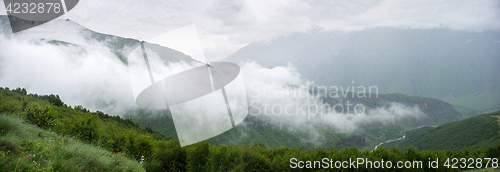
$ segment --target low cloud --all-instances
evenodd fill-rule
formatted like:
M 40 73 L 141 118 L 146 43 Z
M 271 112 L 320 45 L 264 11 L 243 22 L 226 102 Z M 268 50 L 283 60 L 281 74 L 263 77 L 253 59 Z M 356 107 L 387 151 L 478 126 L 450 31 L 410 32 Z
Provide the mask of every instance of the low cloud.
M 115 115 L 122 114 L 128 110 L 136 107 L 133 96 L 139 93 L 133 90 L 130 83 L 129 69 L 103 44 L 87 42 L 85 46 L 71 44 L 67 45 L 55 45 L 47 40 L 21 38 L 14 36 L 7 38 L 1 35 L 0 40 L 0 81 L 0 86 L 13 88 L 24 87 L 31 93 L 44 94 L 58 94 L 69 106 L 82 105 L 91 110 L 100 110 Z M 250 115 L 256 115 L 261 119 L 291 130 L 309 128 L 317 124 L 328 125 L 343 131 L 351 131 L 363 124 L 374 122 L 393 123 L 407 117 L 418 117 L 424 115 L 418 107 L 408 107 L 394 102 L 390 106 L 367 110 L 362 113 L 337 113 L 330 109 L 317 110 L 324 105 L 317 96 L 311 95 L 308 90 L 313 83 L 303 79 L 293 66 L 282 66 L 271 68 L 263 67 L 254 62 L 244 62 L 241 66 L 251 108 Z M 162 67 L 170 69 L 186 68 L 189 64 L 180 63 L 166 65 Z
M 414 1 L 410 0 L 344 1 L 337 1 L 319 0 L 315 1 L 295 0 L 278 0 L 274 1 L 252 0 L 241 0 L 231 1 L 225 0 L 189 1 L 175 1 L 171 0 L 159 1 L 110 0 L 106 1 L 95 0 L 80 1 L 78 5 L 62 17 L 71 19 L 95 31 L 143 40 L 147 40 L 162 33 L 191 24 L 195 24 L 199 27 L 205 48 L 207 58 L 211 61 L 223 58 L 251 42 L 264 41 L 297 32 L 305 32 L 315 27 L 328 31 L 335 30 L 347 31 L 378 27 L 431 28 L 447 28 L 469 30 L 500 30 L 500 1 L 494 0 L 461 0 L 447 1 L 425 0 Z M 5 8 L 0 8 L 0 15 L 6 15 Z
M 39 38 L 35 35 L 23 34 L 25 35 L 0 35 L 0 47 L 2 47 L 0 53 L 0 86 L 13 88 L 20 87 L 26 88 L 30 93 L 45 94 L 56 94 L 60 95 L 62 100 L 69 105 L 82 105 L 88 109 L 93 111 L 98 110 L 104 111 L 114 115 L 121 114 L 134 105 L 127 68 L 106 46 L 98 43 L 86 42 L 86 45 L 82 45 L 50 42 L 51 40 Z M 72 42 L 83 41 L 79 39 L 77 40 L 66 40 Z
M 131 86 L 129 68 L 103 43 L 86 38 L 85 32 L 81 32 L 81 27 L 74 25 L 68 25 L 61 21 L 56 21 L 51 24 L 20 34 L 4 34 L 0 36 L 0 86 L 13 88 L 20 87 L 26 88 L 30 93 L 45 94 L 59 94 L 64 102 L 71 106 L 82 105 L 92 111 L 98 110 L 115 115 L 123 114 L 130 109 L 137 108 L 134 98 L 143 87 Z M 244 81 L 246 86 L 251 115 L 256 117 L 261 121 L 292 131 L 307 131 L 312 140 L 320 139 L 321 135 L 316 130 L 315 126 L 327 126 L 342 131 L 354 131 L 363 125 L 375 122 L 385 124 L 392 124 L 406 118 L 418 118 L 425 115 L 418 107 L 411 107 L 396 103 L 391 103 L 386 106 L 360 112 L 338 113 L 331 109 L 316 110 L 325 105 L 317 96 L 309 93 L 310 86 L 315 84 L 303 79 L 294 67 L 290 65 L 271 68 L 264 67 L 254 62 L 249 61 L 240 64 Z M 155 68 L 163 68 L 171 70 L 179 70 L 192 67 L 194 64 L 180 63 L 164 64 L 157 61 Z M 69 43 L 54 43 L 52 39 L 62 40 Z M 161 71 L 152 71 L 159 76 L 163 76 Z M 58 31 L 52 35 L 46 33 L 53 30 Z
M 287 129 L 291 131 L 298 131 L 298 130 L 315 132 L 315 126 L 328 126 L 341 131 L 349 132 L 354 131 L 360 128 L 364 125 L 373 123 L 394 124 L 401 120 L 409 118 L 419 118 L 425 116 L 418 106 L 408 106 L 395 102 L 390 102 L 386 106 L 373 108 L 367 108 L 360 104 L 351 104 L 352 109 L 347 108 L 348 104 L 345 103 L 334 105 L 324 103 L 320 97 L 311 93 L 310 88 L 314 83 L 301 78 L 294 67 L 289 65 L 285 67 L 281 66 L 270 69 L 261 66 L 254 62 L 246 62 L 241 64 L 243 75 L 245 79 L 250 107 L 250 115 L 256 116 L 264 122 Z M 340 112 L 337 108 L 343 106 L 344 108 Z M 317 136 L 317 133 L 312 134 Z

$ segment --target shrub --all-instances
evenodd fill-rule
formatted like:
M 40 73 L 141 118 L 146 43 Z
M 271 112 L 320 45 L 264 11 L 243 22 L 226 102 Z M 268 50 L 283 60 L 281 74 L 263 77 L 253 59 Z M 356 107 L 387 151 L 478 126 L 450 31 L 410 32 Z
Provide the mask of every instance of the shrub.
M 29 103 L 24 110 L 25 115 L 27 120 L 32 123 L 39 127 L 46 128 L 47 128 L 51 127 L 55 125 L 55 116 L 53 111 L 50 105 L 43 107 L 36 103 Z

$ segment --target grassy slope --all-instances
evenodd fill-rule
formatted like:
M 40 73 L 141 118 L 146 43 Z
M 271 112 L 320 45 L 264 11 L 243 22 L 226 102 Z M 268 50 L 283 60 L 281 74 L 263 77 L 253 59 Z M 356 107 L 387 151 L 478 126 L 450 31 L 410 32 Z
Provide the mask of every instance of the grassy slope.
M 421 150 L 439 150 L 448 149 L 457 150 L 465 148 L 477 148 L 493 146 L 500 144 L 500 127 L 498 121 L 500 117 L 500 111 L 498 111 L 493 113 L 485 114 L 459 121 L 445 124 L 435 128 L 425 127 L 409 132 L 406 139 L 388 144 L 383 146 L 389 146 L 403 147 L 412 146 Z
M 38 171 L 42 170 L 51 171 L 120 171 L 124 170 L 129 171 L 145 171 L 140 163 L 136 161 L 119 154 L 114 154 L 103 148 L 90 145 L 66 136 L 60 135 L 51 131 L 41 129 L 31 124 L 27 123 L 18 117 L 8 116 L 3 113 L 0 117 L 0 130 L 2 131 L 0 135 L 0 158 L 2 161 L 0 164 L 0 171 Z
M 70 165 L 75 169 L 70 171 L 88 171 L 94 169 L 98 169 L 106 171 L 131 169 L 142 170 L 141 164 L 127 165 L 123 156 L 139 162 L 142 158 L 147 159 L 155 155 L 157 145 L 167 141 L 176 142 L 156 132 L 142 129 L 130 119 L 122 119 L 117 116 L 110 116 L 101 112 L 90 112 L 81 106 L 69 107 L 60 100 L 58 96 L 51 95 L 47 96 L 28 94 L 26 90 L 22 89 L 11 90 L 0 87 L 0 113 L 11 122 L 22 118 L 24 120 L 6 128 L 16 128 L 13 133 L 3 136 L 6 145 L 14 145 L 11 150 L 8 146 L 4 148 L 0 145 L 1 160 L 5 160 L 1 168 L 13 170 L 20 168 L 9 164 L 19 161 L 23 163 L 23 158 L 29 160 L 34 158 L 27 155 L 34 155 L 53 158 L 43 164 L 34 166 L 28 164 L 29 169 L 37 169 L 32 171 L 49 168 L 56 168 L 58 161 L 61 161 L 59 165 L 65 164 L 64 166 Z M 120 166 L 125 165 L 122 169 L 116 169 L 119 167 L 105 166 L 109 162 L 114 162 Z M 43 152 L 37 152 L 45 149 L 48 155 Z M 42 137 L 34 137 L 33 132 L 37 136 L 41 135 Z M 72 137 L 72 139 L 56 135 Z M 37 128 L 42 126 L 45 130 Z M 24 124 L 24 121 L 32 124 Z M 59 171 L 65 171 L 64 167 Z M 81 162 L 70 162 L 77 160 Z

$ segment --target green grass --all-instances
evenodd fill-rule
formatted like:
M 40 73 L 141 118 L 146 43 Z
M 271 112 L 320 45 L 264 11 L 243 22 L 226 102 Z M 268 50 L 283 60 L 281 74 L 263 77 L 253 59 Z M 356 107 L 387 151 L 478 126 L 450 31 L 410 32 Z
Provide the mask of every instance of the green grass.
M 145 171 L 142 167 L 141 163 L 128 158 L 123 155 L 112 153 L 105 149 L 87 144 L 71 137 L 61 135 L 57 133 L 41 129 L 33 125 L 26 122 L 18 117 L 2 114 L 0 117 L 0 161 L 0 171 L 124 171 Z

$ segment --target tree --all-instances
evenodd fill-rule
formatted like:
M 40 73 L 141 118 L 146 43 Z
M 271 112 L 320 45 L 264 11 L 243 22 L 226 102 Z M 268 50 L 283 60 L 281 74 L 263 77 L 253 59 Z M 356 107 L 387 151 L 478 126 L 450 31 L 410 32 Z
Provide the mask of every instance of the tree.
M 186 151 L 180 147 L 180 144 L 178 140 L 170 140 L 168 141 L 157 141 L 155 148 L 152 155 L 146 158 L 146 162 L 144 168 L 148 171 L 186 171 Z
M 209 142 L 208 140 L 189 146 L 193 149 L 194 149 L 190 154 L 188 164 L 188 168 L 192 171 L 205 171 L 207 170 L 202 170 L 207 168 L 206 165 L 208 160 L 209 154 Z

